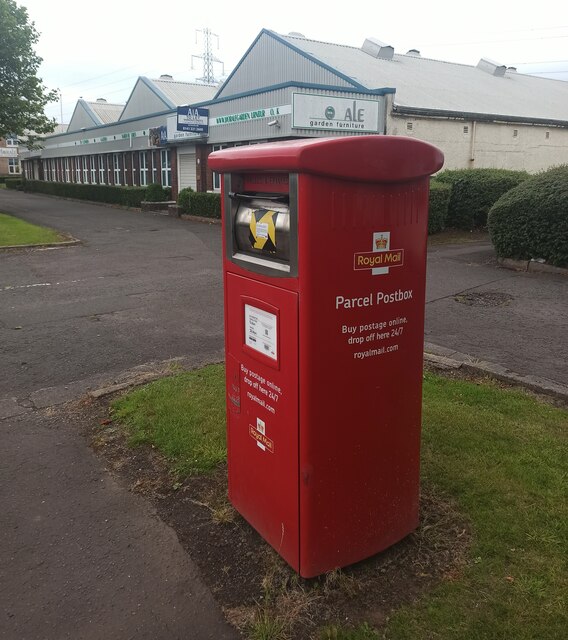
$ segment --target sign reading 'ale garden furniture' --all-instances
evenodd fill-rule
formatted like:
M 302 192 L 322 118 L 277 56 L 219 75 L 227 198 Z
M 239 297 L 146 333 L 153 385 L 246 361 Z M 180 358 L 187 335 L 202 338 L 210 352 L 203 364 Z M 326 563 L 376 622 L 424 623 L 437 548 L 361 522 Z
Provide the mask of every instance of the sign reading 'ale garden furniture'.
M 375 133 L 379 132 L 379 119 L 380 105 L 379 100 L 368 100 L 299 93 L 293 93 L 293 107 L 292 128 L 323 130 L 334 131 L 363 132 Z

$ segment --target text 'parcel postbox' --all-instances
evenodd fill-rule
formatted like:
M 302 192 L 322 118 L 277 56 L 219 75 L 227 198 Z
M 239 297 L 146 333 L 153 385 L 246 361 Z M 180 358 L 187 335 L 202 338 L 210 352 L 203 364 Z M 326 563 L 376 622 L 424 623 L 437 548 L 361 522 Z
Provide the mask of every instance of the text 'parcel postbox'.
M 235 507 L 302 577 L 309 577 L 359 561 L 390 546 L 411 532 L 418 524 L 419 476 L 426 253 L 429 177 L 443 165 L 443 154 L 431 145 L 403 137 L 361 136 L 293 141 L 222 150 L 209 156 L 210 167 L 223 174 L 224 268 L 229 496 Z

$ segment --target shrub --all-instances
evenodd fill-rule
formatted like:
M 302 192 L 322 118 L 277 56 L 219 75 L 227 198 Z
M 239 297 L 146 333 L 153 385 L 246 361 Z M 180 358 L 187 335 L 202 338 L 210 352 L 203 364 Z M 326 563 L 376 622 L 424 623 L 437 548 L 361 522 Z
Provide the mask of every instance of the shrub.
M 189 193 L 189 210 L 192 215 L 201 216 L 211 218 L 221 218 L 221 199 L 220 194 L 215 193 L 195 192 Z
M 428 217 L 428 235 L 437 233 L 441 231 L 445 228 L 452 188 L 450 184 L 432 179 L 430 183 L 429 208 Z
M 6 178 L 4 181 L 5 184 L 7 189 L 19 189 L 22 187 L 23 181 L 21 178 Z
M 145 200 L 146 187 L 127 187 L 92 184 L 86 184 L 66 183 L 26 180 L 24 186 L 25 191 L 41 193 L 51 195 L 112 204 L 117 204 L 130 207 L 141 207 L 141 201 Z
M 447 226 L 468 230 L 487 226 L 487 216 L 491 207 L 502 195 L 528 178 L 528 173 L 521 171 L 516 171 L 501 169 L 463 169 L 445 171 L 436 176 L 437 180 L 451 184 L 452 188 L 448 211 Z
M 556 266 L 568 267 L 568 165 L 562 165 L 533 176 L 505 194 L 496 202 L 489 213 L 488 226 L 491 239 L 499 256 L 525 260 L 536 259 L 543 259 Z
M 177 205 L 181 208 L 181 212 L 185 214 L 189 214 L 190 212 L 189 205 L 190 207 L 190 194 L 194 192 L 191 186 L 183 189 L 179 192 L 178 196 Z
M 146 190 L 146 202 L 162 202 L 168 200 L 168 195 L 166 191 L 162 185 L 158 183 L 150 183 Z M 171 189 L 170 194 L 171 196 Z

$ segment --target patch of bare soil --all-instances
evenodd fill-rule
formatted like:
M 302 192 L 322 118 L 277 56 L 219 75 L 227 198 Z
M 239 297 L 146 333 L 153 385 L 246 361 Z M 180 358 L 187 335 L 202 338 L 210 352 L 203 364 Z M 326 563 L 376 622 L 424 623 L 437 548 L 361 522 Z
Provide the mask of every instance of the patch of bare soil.
M 130 448 L 124 429 L 108 419 L 108 403 L 101 400 L 90 400 L 67 408 L 82 417 L 91 446 L 102 456 L 109 471 L 131 490 L 142 494 L 151 501 L 160 517 L 175 530 L 181 543 L 200 569 L 203 578 L 224 610 L 229 621 L 245 633 L 262 628 L 272 628 L 272 634 L 261 637 L 301 640 L 318 637 L 317 629 L 326 624 L 357 626 L 365 621 L 380 629 L 394 609 L 417 598 L 444 579 L 453 579 L 464 566 L 470 541 L 469 526 L 450 499 L 429 486 L 422 486 L 420 526 L 416 531 L 390 549 L 356 565 L 310 580 L 300 579 L 233 509 L 227 499 L 226 468 L 222 467 L 210 476 L 193 477 L 180 481 L 168 470 L 167 461 L 152 447 Z

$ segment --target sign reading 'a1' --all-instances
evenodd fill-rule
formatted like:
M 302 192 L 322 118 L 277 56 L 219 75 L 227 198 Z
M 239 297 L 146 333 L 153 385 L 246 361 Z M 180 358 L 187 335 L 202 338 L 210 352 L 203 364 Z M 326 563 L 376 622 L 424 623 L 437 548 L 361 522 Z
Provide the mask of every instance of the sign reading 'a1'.
M 201 107 L 182 106 L 177 108 L 177 130 L 201 134 L 208 134 L 208 126 L 209 110 Z

